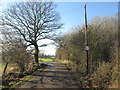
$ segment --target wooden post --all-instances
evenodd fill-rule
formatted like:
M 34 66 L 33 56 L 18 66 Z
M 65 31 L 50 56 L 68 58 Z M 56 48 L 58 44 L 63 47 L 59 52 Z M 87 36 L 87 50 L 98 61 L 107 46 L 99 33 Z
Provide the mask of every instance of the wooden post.
M 3 73 L 3 76 L 5 74 L 8 64 L 8 62 L 6 62 Z
M 87 32 L 87 20 L 86 7 L 86 3 L 84 6 L 84 13 L 85 17 L 84 15 L 85 19 L 84 18 L 85 22 L 85 48 L 88 47 L 89 49 L 88 45 L 88 41 Z M 86 50 L 86 73 L 88 74 L 89 73 L 89 69 L 88 58 L 88 50 Z

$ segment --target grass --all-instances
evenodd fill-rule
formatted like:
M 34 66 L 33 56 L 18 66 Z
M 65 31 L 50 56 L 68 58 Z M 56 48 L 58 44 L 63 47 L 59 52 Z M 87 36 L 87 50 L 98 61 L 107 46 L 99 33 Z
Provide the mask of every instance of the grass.
M 15 64 L 8 64 L 6 71 L 6 73 L 8 73 L 13 72 L 9 69 L 13 68 L 17 68 L 19 67 Z M 3 72 L 4 69 L 6 64 L 4 63 L 0 63 L 0 72 Z M 16 73 L 20 71 L 16 70 L 15 73 L 16 71 Z M 0 75 L 1 75 L 1 74 L 0 73 Z
M 1 63 L 0 64 L 0 68 L 4 68 L 5 66 L 5 64 Z
M 50 57 L 53 59 L 55 59 L 55 57 Z
M 59 63 L 64 63 L 64 61 L 59 61 Z
M 20 85 L 26 83 L 24 82 L 29 80 L 34 76 L 30 75 L 28 75 L 23 78 L 19 80 L 21 81 L 15 82 L 11 82 L 11 84 L 14 84 L 10 87 L 13 88 L 18 87 Z
M 54 60 L 50 59 L 40 58 L 37 60 L 47 62 L 52 62 Z
M 5 65 L 6 64 L 0 63 L 0 72 L 1 72 L 3 72 Z M 2 73 L 0 75 L 1 77 Z

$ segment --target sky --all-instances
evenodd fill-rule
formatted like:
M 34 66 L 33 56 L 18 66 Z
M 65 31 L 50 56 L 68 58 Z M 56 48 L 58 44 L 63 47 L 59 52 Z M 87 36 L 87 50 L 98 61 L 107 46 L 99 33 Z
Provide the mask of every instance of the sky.
M 69 32 L 71 28 L 75 26 L 84 24 L 84 4 L 88 5 L 86 6 L 87 12 L 87 17 L 88 21 L 92 19 L 95 16 L 101 16 L 99 17 L 110 16 L 115 15 L 118 11 L 118 3 L 116 2 L 117 3 L 113 2 L 60 2 L 62 3 L 58 2 L 56 3 L 58 6 L 58 10 L 60 13 L 62 20 L 62 21 L 64 24 L 64 29 L 62 29 L 66 31 L 64 32 Z
M 71 32 L 74 32 L 72 28 L 73 28 L 79 25 L 79 26 L 84 24 L 84 4 L 88 5 L 87 6 L 87 17 L 89 22 L 94 16 L 98 16 L 102 17 L 107 16 L 115 16 L 113 15 L 117 14 L 118 10 L 118 2 L 79 2 L 81 1 L 77 2 L 73 2 L 73 1 L 71 2 L 56 2 L 54 3 L 58 5 L 57 6 L 56 11 L 60 14 L 61 18 L 61 21 L 64 25 L 62 29 L 61 30 L 61 31 L 63 34 Z M 55 55 L 55 53 L 56 47 L 52 45 L 50 45 L 48 46 L 43 48 L 39 48 L 46 54 Z M 6 2 L 2 3 L 0 1 L 0 11 L 8 6 L 6 5 L 10 3 Z M 45 42 L 49 43 L 52 41 L 46 40 L 41 42 L 43 43 Z

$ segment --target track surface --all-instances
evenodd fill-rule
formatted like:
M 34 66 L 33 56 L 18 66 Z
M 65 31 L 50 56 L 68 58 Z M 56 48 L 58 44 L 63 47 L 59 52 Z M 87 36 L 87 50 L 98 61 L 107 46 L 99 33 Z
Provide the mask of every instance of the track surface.
M 33 76 L 29 81 L 25 82 L 25 84 L 17 88 L 79 88 L 79 86 L 76 82 L 75 84 L 74 77 L 72 76 L 72 72 L 69 71 L 71 70 L 67 70 L 69 69 L 65 66 L 66 65 L 61 63 L 55 62 L 50 63 L 55 65 L 53 66 L 47 66 L 46 69 L 42 72 L 39 71 L 39 70 L 34 73 Z

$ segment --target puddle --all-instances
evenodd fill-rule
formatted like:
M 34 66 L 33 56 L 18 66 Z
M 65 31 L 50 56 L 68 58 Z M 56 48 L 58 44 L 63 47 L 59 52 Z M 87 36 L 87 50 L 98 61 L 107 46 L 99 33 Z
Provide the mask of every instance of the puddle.
M 54 64 L 50 63 L 43 63 L 40 65 L 49 66 L 56 66 Z

